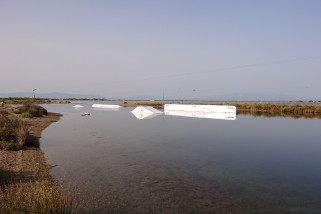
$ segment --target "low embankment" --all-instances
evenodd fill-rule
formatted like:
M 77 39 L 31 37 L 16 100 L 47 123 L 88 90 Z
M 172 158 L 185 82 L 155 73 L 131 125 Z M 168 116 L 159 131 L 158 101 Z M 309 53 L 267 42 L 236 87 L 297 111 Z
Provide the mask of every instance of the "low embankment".
M 237 114 L 250 114 L 254 116 L 260 116 L 275 117 L 279 116 L 286 117 L 292 117 L 297 118 L 301 117 L 310 118 L 321 118 L 321 105 L 317 104 L 313 105 L 289 104 L 262 103 L 213 103 L 209 104 L 203 103 L 184 103 L 182 104 L 207 105 L 227 105 L 236 106 Z M 164 109 L 164 103 L 148 103 L 150 102 L 142 103 L 132 102 L 134 103 L 125 102 L 121 105 L 125 107 L 147 106 L 151 106 L 158 109 Z M 180 103 L 175 103 L 178 104 Z
M 73 213 L 72 199 L 68 198 L 58 189 L 57 184 L 51 176 L 49 172 L 50 168 L 46 163 L 44 153 L 38 148 L 39 144 L 39 140 L 42 131 L 52 123 L 58 121 L 62 115 L 61 114 L 49 113 L 44 109 L 33 104 L 29 104 L 18 108 L 14 108 L 10 106 L 0 107 L 0 149 L 0 177 L 0 213 Z M 27 111 L 30 115 L 24 118 L 22 116 Z
M 0 98 L 0 104 L 18 104 L 31 103 L 31 102 L 35 104 L 54 103 L 70 103 L 70 101 L 65 99 L 56 99 L 38 98 L 25 98 L 15 97 L 12 97 L 8 98 Z

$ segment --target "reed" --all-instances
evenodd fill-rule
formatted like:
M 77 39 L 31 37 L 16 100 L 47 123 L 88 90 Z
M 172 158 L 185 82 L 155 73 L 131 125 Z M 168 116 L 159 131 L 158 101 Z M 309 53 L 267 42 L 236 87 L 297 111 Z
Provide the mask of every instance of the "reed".
M 236 106 L 238 112 L 239 111 L 244 111 L 257 112 L 257 111 L 274 112 L 289 113 L 296 114 L 321 114 L 321 105 L 308 105 L 288 104 L 284 104 L 264 103 L 250 103 L 252 104 L 246 103 L 224 103 L 224 105 L 232 105 Z
M 15 184 L 10 184 L 0 189 L 0 213 L 6 213 L 19 214 L 23 213 L 44 214 L 50 213 L 54 214 L 77 213 L 73 205 L 73 199 L 66 196 L 60 190 L 59 192 L 54 183 L 44 180 L 43 181 L 29 182 L 22 182 Z

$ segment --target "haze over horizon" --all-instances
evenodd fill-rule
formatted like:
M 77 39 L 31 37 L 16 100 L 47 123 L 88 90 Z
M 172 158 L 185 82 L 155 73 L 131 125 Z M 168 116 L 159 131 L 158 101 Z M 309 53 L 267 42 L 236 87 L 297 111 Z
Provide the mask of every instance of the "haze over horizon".
M 286 95 L 299 99 L 319 99 L 321 88 L 321 42 L 321 2 L 317 0 L 288 0 L 256 1 L 252 0 L 238 1 L 185 1 L 181 0 L 147 1 L 142 0 L 124 1 L 18 1 L 2 0 L 0 4 L 0 24 L 1 28 L 0 41 L 0 93 L 24 92 L 37 88 L 39 93 L 48 93 L 56 91 L 74 94 L 93 94 L 105 97 L 126 97 L 144 94 L 195 98 L 228 94 L 249 93 L 272 95 L 277 94 Z

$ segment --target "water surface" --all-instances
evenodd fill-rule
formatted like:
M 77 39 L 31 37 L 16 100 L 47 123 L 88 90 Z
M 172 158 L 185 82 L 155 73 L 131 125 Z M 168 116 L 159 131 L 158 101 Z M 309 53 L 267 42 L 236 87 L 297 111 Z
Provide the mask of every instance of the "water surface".
M 249 213 L 321 213 L 321 131 L 321 120 L 315 119 L 269 118 L 238 115 L 233 121 L 159 115 L 150 119 L 138 120 L 130 111 L 134 108 L 122 108 L 117 111 L 92 109 L 88 102 L 83 109 L 75 110 L 72 104 L 50 104 L 44 106 L 50 111 L 64 114 L 59 122 L 53 124 L 42 133 L 41 147 L 45 152 L 48 164 L 58 164 L 50 171 L 57 180 L 63 178 L 66 190 L 72 193 L 78 203 L 81 213 Z M 80 115 L 85 112 L 90 112 L 92 116 L 84 117 Z

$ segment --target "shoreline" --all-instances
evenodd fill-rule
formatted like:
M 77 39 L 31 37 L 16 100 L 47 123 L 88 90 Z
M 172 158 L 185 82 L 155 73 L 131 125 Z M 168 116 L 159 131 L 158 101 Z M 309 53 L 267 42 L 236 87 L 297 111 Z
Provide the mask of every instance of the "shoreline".
M 49 172 L 50 168 L 46 162 L 44 153 L 40 148 L 36 147 L 26 147 L 25 149 L 17 151 L 10 151 L 0 150 L 0 170 L 2 171 L 0 175 L 0 188 L 10 183 L 24 182 L 48 180 L 52 181 L 52 179 Z M 41 139 L 41 134 L 43 130 L 44 130 L 53 123 L 58 121 L 62 116 L 61 114 L 53 113 L 47 113 L 49 114 L 42 117 L 26 118 L 22 118 L 28 130 L 30 135 L 37 140 Z
M 22 149 L 17 151 L 12 151 L 0 150 L 0 213 L 77 213 L 77 208 L 73 203 L 73 198 L 64 194 L 62 186 L 58 187 L 58 183 L 50 174 L 50 170 L 51 166 L 47 164 L 44 152 L 40 149 L 39 140 L 43 130 L 47 128 L 51 124 L 58 121 L 62 116 L 61 114 L 53 113 L 48 113 L 42 117 L 24 118 L 19 117 L 23 120 L 25 129 L 29 132 L 28 136 L 35 147 L 22 147 Z

